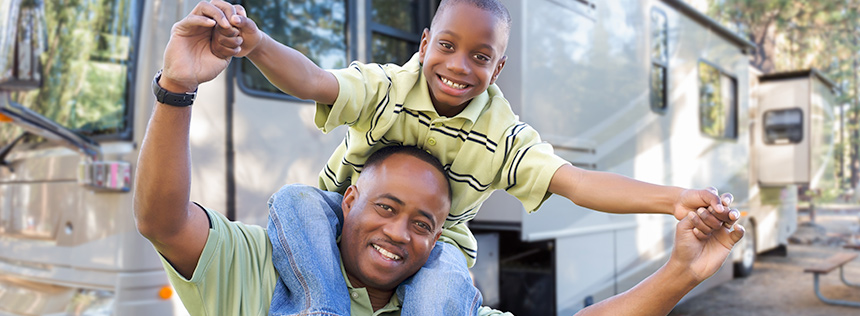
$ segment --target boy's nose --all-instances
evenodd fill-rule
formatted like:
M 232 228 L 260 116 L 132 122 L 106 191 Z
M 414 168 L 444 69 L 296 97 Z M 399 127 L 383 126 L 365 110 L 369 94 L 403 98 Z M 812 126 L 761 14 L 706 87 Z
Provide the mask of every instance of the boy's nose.
M 459 74 L 466 74 L 468 71 L 467 62 L 468 64 L 468 57 L 461 54 L 456 55 L 452 56 L 447 60 L 447 66 L 448 70 L 454 73 Z

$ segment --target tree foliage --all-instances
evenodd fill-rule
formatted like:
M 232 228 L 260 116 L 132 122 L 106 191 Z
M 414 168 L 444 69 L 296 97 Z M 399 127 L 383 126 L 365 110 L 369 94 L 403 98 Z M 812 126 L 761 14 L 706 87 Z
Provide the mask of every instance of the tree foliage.
M 708 15 L 747 38 L 759 47 L 751 59 L 751 64 L 766 73 L 815 68 L 820 70 L 835 83 L 837 90 L 837 104 L 849 105 L 846 129 L 848 141 L 841 144 L 836 150 L 837 155 L 850 154 L 850 163 L 840 167 L 839 174 L 850 165 L 851 186 L 856 188 L 860 166 L 858 119 L 860 115 L 860 105 L 857 100 L 860 93 L 858 88 L 860 60 L 860 0 L 797 1 L 793 0 L 710 0 L 707 11 Z

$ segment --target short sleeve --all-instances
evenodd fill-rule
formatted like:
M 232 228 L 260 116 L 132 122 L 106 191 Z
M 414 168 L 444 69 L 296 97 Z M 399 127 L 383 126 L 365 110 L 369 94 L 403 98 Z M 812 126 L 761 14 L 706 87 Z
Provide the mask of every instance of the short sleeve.
M 229 221 L 221 213 L 205 210 L 212 223 L 207 240 L 191 279 L 187 279 L 177 272 L 162 255 L 161 260 L 170 281 L 188 311 L 192 315 L 267 315 L 277 279 L 277 274 L 272 263 L 271 255 L 272 249 L 264 229 L 258 226 Z
M 338 93 L 335 103 L 331 105 L 316 103 L 314 122 L 319 129 L 326 133 L 341 125 L 358 126 L 368 123 L 377 105 L 389 101 L 392 85 L 392 80 L 381 65 L 375 64 L 365 64 L 354 61 L 348 68 L 333 70 L 328 70 L 336 77 L 338 84 Z
M 549 196 L 548 187 L 553 176 L 560 167 L 568 162 L 554 154 L 552 146 L 548 143 L 541 141 L 540 137 L 536 130 L 524 123 L 520 123 L 506 130 L 504 142 L 505 154 L 500 182 L 503 189 L 520 200 L 527 212 L 535 212 Z

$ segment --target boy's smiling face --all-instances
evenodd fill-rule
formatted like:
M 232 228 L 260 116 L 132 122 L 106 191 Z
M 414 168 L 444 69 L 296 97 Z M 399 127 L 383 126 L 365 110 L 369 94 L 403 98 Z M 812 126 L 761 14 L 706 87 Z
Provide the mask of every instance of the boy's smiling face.
M 504 53 L 508 38 L 505 22 L 494 14 L 469 4 L 459 3 L 447 8 L 437 16 L 430 30 L 424 29 L 420 46 L 419 56 L 428 85 L 431 99 L 438 114 L 449 117 L 458 115 L 473 98 L 486 91 L 489 85 L 495 82 L 505 63 Z

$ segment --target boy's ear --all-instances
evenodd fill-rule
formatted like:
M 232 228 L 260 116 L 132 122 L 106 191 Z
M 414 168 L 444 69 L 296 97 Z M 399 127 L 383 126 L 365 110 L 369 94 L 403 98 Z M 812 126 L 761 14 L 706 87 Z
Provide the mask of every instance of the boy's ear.
M 344 193 L 344 197 L 342 201 L 342 209 L 344 217 L 347 217 L 358 197 L 358 191 L 356 185 L 350 185 Z
M 423 64 L 428 44 L 430 37 L 428 28 L 424 28 L 421 39 L 419 49 L 419 61 L 422 65 Z
M 494 84 L 503 68 L 506 62 L 507 56 L 505 55 L 506 56 L 502 56 L 502 57 L 494 71 L 493 75 L 491 79 L 490 84 Z

